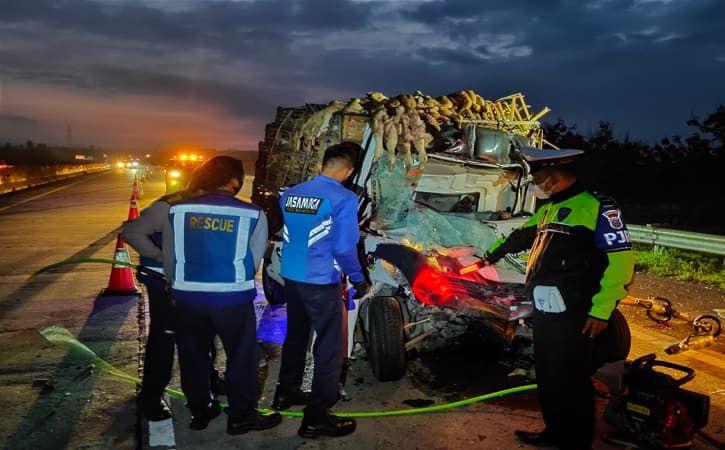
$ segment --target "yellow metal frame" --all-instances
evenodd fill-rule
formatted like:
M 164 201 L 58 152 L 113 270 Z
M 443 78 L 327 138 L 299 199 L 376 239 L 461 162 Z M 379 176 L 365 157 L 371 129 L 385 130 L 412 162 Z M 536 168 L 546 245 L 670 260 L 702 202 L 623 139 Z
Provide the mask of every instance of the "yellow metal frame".
M 540 120 L 551 108 L 545 107 L 535 114 L 531 113 L 522 93 L 516 93 L 498 99 L 494 101 L 484 100 L 485 104 L 480 113 L 480 119 L 465 119 L 461 122 L 481 125 L 490 128 L 509 131 L 518 135 L 533 139 L 536 147 L 542 148 L 546 145 L 553 148 L 558 148 L 546 140 L 543 136 Z

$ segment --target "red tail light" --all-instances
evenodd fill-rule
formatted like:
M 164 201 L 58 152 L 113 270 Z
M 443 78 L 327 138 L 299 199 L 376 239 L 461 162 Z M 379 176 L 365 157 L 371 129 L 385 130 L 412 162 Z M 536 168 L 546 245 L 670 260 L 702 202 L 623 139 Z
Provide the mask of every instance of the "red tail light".
M 453 296 L 453 290 L 450 282 L 445 275 L 437 271 L 430 267 L 424 267 L 417 275 L 414 281 L 412 288 L 414 294 L 417 299 L 423 303 L 434 305 L 442 305 L 452 300 Z

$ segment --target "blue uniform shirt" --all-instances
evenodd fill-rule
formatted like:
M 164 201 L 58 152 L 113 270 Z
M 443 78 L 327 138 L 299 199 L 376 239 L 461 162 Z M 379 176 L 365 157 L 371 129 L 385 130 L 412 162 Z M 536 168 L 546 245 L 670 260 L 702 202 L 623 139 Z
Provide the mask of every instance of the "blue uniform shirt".
M 320 175 L 311 180 L 288 189 L 281 198 L 280 204 L 284 220 L 283 237 L 284 241 L 281 256 L 281 272 L 283 277 L 295 281 L 313 284 L 332 284 L 340 282 L 340 272 L 347 274 L 352 282 L 362 282 L 364 279 L 357 252 L 357 245 L 360 236 L 357 215 L 358 204 L 356 195 L 336 180 Z
M 171 282 L 172 292 L 176 300 L 230 305 L 253 301 L 256 295 L 254 279 L 261 255 L 259 251 L 253 251 L 257 240 L 266 245 L 267 231 L 264 216 L 260 209 L 254 205 L 240 201 L 229 194 L 214 192 L 173 204 L 170 209 L 170 222 L 173 233 L 173 253 L 169 252 L 172 257 L 167 275 Z

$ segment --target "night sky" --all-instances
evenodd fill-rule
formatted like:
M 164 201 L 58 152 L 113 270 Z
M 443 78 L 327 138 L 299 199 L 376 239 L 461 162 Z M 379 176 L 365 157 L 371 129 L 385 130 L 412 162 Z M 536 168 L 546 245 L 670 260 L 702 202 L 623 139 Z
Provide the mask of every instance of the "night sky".
M 72 144 L 149 149 L 188 145 L 226 149 L 255 149 L 267 122 L 273 121 L 276 105 L 296 105 L 362 96 L 373 89 L 391 95 L 418 90 L 434 96 L 471 88 L 490 100 L 521 91 L 534 109 L 553 108 L 544 120 L 563 119 L 585 133 L 595 129 L 599 120 L 613 121 L 616 136 L 652 141 L 667 135 L 689 133 L 685 121 L 692 115 L 705 116 L 725 101 L 725 0 L 519 0 L 497 1 L 471 0 L 409 1 L 298 0 L 220 1 L 169 0 L 135 1 L 119 0 L 0 0 L 0 141 L 66 144 L 70 124 Z

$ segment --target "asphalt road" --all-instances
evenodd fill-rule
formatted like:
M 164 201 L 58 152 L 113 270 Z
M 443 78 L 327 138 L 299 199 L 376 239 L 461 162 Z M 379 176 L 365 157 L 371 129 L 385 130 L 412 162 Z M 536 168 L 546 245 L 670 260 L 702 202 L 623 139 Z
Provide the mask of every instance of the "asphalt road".
M 98 294 L 108 283 L 111 266 L 88 264 L 66 267 L 55 272 L 32 276 L 41 267 L 66 259 L 113 257 L 118 226 L 127 217 L 133 172 L 113 170 L 0 197 L 0 372 L 0 406 L 4 416 L 0 424 L 0 446 L 13 449 L 76 448 L 98 449 L 147 447 L 162 437 L 163 425 L 153 424 L 150 436 L 148 424 L 138 420 L 134 402 L 135 386 L 105 373 L 85 355 L 64 345 L 51 344 L 37 332 L 41 328 L 56 324 L 63 326 L 104 360 L 130 375 L 137 375 L 139 347 L 139 304 L 137 296 L 107 297 Z M 217 419 L 203 432 L 188 431 L 188 414 L 182 400 L 171 399 L 176 418 L 165 426 L 172 431 L 176 448 L 321 449 L 417 449 L 525 448 L 513 437 L 513 429 L 538 429 L 541 425 L 535 393 L 524 393 L 442 413 L 388 418 L 359 419 L 357 433 L 342 439 L 303 440 L 295 435 L 300 419 L 288 418 L 274 430 L 234 437 L 226 435 L 224 417 Z M 337 411 L 366 411 L 408 408 L 411 401 L 442 403 L 527 383 L 523 378 L 506 376 L 506 370 L 485 354 L 484 349 L 467 343 L 440 354 L 418 355 L 409 362 L 409 375 L 399 382 L 376 383 L 361 351 L 348 378 L 349 401 L 338 403 Z M 667 329 L 648 321 L 641 310 L 622 307 L 630 322 L 633 338 L 631 358 L 655 351 L 660 358 L 689 365 L 697 370 L 697 376 L 686 388 L 712 396 L 711 420 L 706 433 L 725 443 L 725 360 L 722 343 L 710 348 L 667 357 L 662 350 L 689 332 L 683 323 Z M 639 275 L 631 293 L 641 297 L 664 295 L 690 314 L 725 306 L 725 294 L 722 290 Z M 264 385 L 260 403 L 263 408 L 270 404 L 279 362 L 277 344 L 264 343 L 265 358 L 260 369 Z M 141 207 L 162 193 L 163 183 L 158 173 L 145 183 Z M 284 309 L 269 310 L 260 296 L 257 309 L 273 319 L 284 314 Z M 694 449 L 716 448 L 698 437 Z M 614 448 L 597 440 L 596 449 Z M 171 385 L 178 387 L 178 373 Z M 600 420 L 600 431 L 607 428 Z

